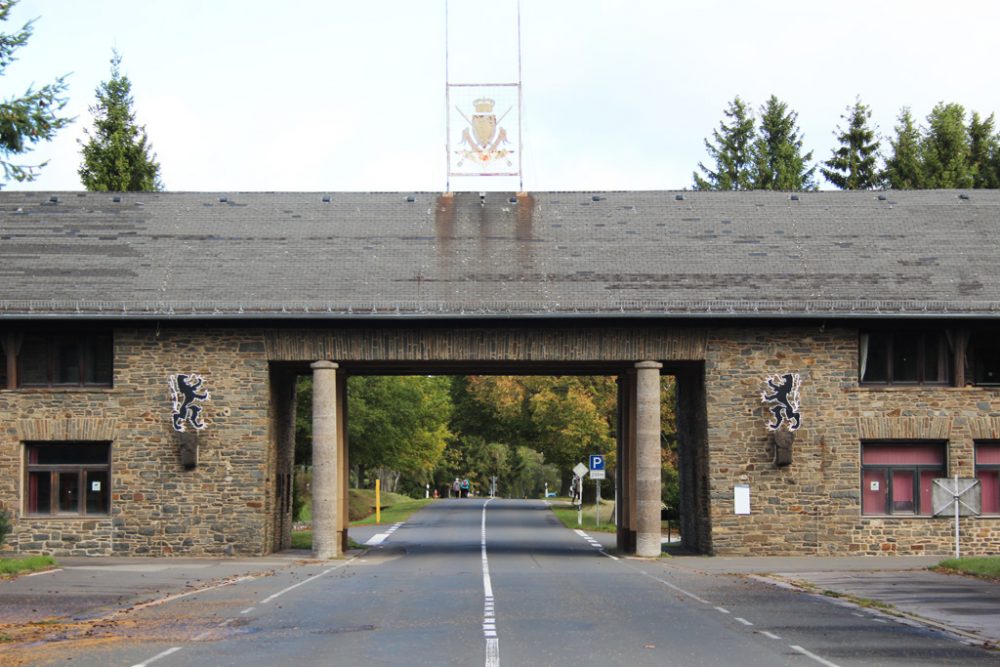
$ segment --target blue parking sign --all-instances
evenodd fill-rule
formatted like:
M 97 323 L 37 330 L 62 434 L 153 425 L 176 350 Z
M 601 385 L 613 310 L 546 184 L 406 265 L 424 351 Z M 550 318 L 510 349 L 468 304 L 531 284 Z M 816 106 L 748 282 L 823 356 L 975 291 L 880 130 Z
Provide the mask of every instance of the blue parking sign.
M 597 470 L 602 471 L 605 469 L 605 459 L 603 455 L 590 455 L 589 460 L 590 465 L 589 466 L 590 470 L 593 471 Z

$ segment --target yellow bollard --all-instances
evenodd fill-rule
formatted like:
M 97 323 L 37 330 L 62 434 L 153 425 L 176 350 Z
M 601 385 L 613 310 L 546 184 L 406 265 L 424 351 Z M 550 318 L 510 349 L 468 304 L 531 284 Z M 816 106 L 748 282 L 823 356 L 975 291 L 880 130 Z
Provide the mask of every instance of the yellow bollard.
M 380 479 L 376 479 L 375 484 L 375 505 L 376 525 L 380 524 L 380 516 L 381 512 L 380 499 Z

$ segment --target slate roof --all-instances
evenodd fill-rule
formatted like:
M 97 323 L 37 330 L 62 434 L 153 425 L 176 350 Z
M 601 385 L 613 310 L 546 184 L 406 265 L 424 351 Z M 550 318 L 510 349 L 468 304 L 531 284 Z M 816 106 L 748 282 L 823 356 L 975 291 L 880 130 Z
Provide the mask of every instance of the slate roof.
M 59 317 L 166 318 L 571 317 L 773 317 L 934 316 L 1000 318 L 1000 191 L 815 192 L 795 194 L 767 192 L 548 192 L 525 195 L 461 193 L 154 193 L 0 192 L 0 319 Z

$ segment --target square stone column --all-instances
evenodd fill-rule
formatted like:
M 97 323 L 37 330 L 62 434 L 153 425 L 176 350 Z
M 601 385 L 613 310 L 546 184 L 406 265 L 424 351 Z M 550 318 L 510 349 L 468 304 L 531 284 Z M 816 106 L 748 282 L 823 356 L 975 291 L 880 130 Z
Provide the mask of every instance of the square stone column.
M 313 372 L 312 457 L 312 548 L 314 557 L 324 559 L 337 557 L 342 555 L 338 516 L 341 492 L 341 480 L 338 424 L 337 375 L 338 364 L 328 361 L 318 361 L 311 364 Z
M 658 557 L 662 549 L 660 516 L 661 498 L 661 458 L 660 371 L 662 364 L 650 361 L 636 363 L 636 415 L 635 446 L 636 486 L 635 490 L 636 508 L 636 554 L 641 557 Z

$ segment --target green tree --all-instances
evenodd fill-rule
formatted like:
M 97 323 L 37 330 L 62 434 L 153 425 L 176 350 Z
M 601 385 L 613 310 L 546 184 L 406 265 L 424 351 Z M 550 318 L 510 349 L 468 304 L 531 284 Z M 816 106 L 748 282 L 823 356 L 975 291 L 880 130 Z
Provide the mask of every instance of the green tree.
M 31 144 L 51 140 L 57 130 L 73 121 L 69 118 L 62 117 L 58 114 L 67 104 L 65 77 L 59 77 L 55 81 L 36 90 L 30 87 L 22 96 L 4 100 L 0 105 L 0 163 L 3 169 L 5 181 L 30 181 L 37 177 L 39 171 L 46 163 L 34 165 L 16 164 L 12 158 L 31 151 Z M 12 34 L 0 33 L 0 77 L 15 59 L 15 51 L 26 44 L 32 34 L 33 21 L 29 21 L 18 31 Z M 0 1 L 0 21 L 7 21 L 11 10 L 16 4 L 16 0 Z
M 737 95 L 724 112 L 725 118 L 720 123 L 719 129 L 713 131 L 713 143 L 707 139 L 703 142 L 714 165 L 714 171 L 699 161 L 698 167 L 704 174 L 693 173 L 694 187 L 698 190 L 749 190 L 753 184 L 753 161 L 752 150 L 755 134 L 755 123 L 751 108 Z
M 422 488 L 438 465 L 452 434 L 448 427 L 452 409 L 449 391 L 450 378 L 419 376 L 358 376 L 349 378 L 347 394 L 349 419 L 347 423 L 351 464 L 358 467 L 360 483 L 364 483 L 364 471 L 375 471 L 382 480 L 386 491 L 395 491 L 399 483 L 402 490 L 412 492 Z
M 895 127 L 895 139 L 890 141 L 892 154 L 886 161 L 885 179 L 891 188 L 900 190 L 917 189 L 925 187 L 925 182 L 923 166 L 921 159 L 921 136 L 908 107 L 903 107 L 898 118 L 898 123 Z
M 554 491 L 559 490 L 560 476 L 557 465 L 545 463 L 544 454 L 526 446 L 519 446 L 514 449 L 514 454 L 510 480 L 510 485 L 507 489 L 511 497 L 520 498 L 538 497 L 544 493 L 546 486 Z
M 879 141 L 874 130 L 869 126 L 872 110 L 858 98 L 853 106 L 847 108 L 847 114 L 841 117 L 846 123 L 846 129 L 838 128 L 837 138 L 841 146 L 834 150 L 830 159 L 824 162 L 825 167 L 821 167 L 820 171 L 827 180 L 838 188 L 846 190 L 858 190 L 871 189 L 881 186 L 882 177 L 878 169 Z
M 802 155 L 803 140 L 799 135 L 796 112 L 788 110 L 787 104 L 772 95 L 761 108 L 758 136 L 753 145 L 754 167 L 754 189 L 794 191 L 815 188 L 814 177 L 816 166 L 809 167 L 807 163 L 811 161 L 813 156 L 812 151 Z
M 295 449 L 294 458 L 296 465 L 311 465 L 312 443 L 312 390 L 313 384 L 311 376 L 298 376 L 296 385 Z
M 972 188 L 975 178 L 970 159 L 970 147 L 968 130 L 964 122 L 965 110 L 960 104 L 940 102 L 936 105 L 927 118 L 928 126 L 921 145 L 921 154 L 926 188 Z
M 968 130 L 970 145 L 970 160 L 974 175 L 973 188 L 1000 188 L 1000 141 L 1000 136 L 994 133 L 995 124 L 994 113 L 982 120 L 978 112 L 973 112 L 971 118 Z
M 78 171 L 84 187 L 91 191 L 156 191 L 164 189 L 159 177 L 160 167 L 148 142 L 145 127 L 136 125 L 130 79 L 120 71 L 121 55 L 115 50 L 111 60 L 111 78 L 99 85 L 96 91 L 97 103 L 89 109 L 94 118 L 94 132 L 86 132 L 89 138 L 82 148 L 83 161 Z

